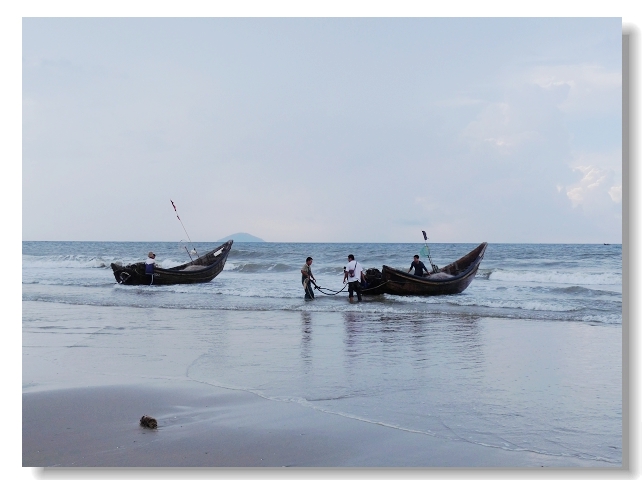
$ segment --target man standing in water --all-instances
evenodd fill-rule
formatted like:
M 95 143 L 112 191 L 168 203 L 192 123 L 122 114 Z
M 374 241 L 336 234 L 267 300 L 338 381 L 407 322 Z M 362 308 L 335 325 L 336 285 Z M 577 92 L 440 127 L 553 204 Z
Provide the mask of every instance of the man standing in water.
M 365 279 L 361 265 L 355 260 L 354 255 L 350 254 L 348 257 L 348 263 L 344 269 L 344 284 L 348 281 L 349 302 L 353 302 L 353 292 L 356 290 L 358 301 L 362 302 L 361 285 L 362 276 L 365 281 Z
M 427 269 L 423 262 L 422 263 L 419 259 L 419 255 L 415 255 L 414 260 L 411 264 L 410 269 L 409 267 L 408 274 L 414 267 L 414 275 L 421 276 L 423 276 L 423 272 L 430 273 Z
M 153 284 L 153 280 L 155 265 L 155 255 L 153 252 L 149 252 L 148 257 L 145 262 L 145 273 L 151 277 L 150 281 L 150 285 Z
M 305 294 L 305 299 L 310 300 L 314 299 L 314 293 L 312 287 L 312 280 L 316 280 L 311 270 L 311 265 L 313 261 L 312 257 L 307 257 L 306 262 L 301 270 L 302 276 L 302 283 L 304 288 Z

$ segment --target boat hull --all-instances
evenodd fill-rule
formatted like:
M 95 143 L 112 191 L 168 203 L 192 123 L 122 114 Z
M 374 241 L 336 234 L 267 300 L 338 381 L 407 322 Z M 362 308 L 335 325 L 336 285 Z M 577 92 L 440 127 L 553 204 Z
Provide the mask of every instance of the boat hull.
M 112 263 L 111 267 L 117 283 L 124 285 L 163 285 L 207 283 L 216 277 L 223 269 L 231 248 L 233 241 L 231 240 L 191 262 L 169 269 L 155 268 L 154 275 L 145 274 L 145 266 L 144 262 L 123 266 Z

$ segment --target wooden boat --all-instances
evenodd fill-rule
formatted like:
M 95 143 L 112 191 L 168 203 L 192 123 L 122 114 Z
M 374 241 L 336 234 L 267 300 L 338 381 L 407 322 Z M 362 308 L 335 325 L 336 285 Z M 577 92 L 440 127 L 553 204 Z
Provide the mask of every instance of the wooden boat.
M 473 280 L 485 253 L 488 243 L 484 242 L 463 257 L 433 273 L 419 276 L 383 265 L 380 278 L 377 278 L 376 269 L 370 269 L 366 277 L 369 286 L 362 292 L 367 295 L 386 293 L 396 295 L 414 295 L 429 296 L 455 294 L 463 292 Z
M 141 262 L 124 266 L 113 263 L 111 265 L 116 281 L 120 284 L 127 285 L 163 285 L 205 283 L 210 281 L 222 271 L 234 240 L 230 240 L 204 255 L 185 264 L 167 269 L 155 267 L 153 281 L 151 275 L 145 274 L 145 263 Z

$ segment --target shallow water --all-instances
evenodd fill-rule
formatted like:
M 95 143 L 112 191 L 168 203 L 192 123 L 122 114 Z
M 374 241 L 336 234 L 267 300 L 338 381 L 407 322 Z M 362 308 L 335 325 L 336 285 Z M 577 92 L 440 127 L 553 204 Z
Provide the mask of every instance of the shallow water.
M 314 256 L 313 271 L 321 286 L 339 291 L 347 253 L 352 253 L 367 267 L 386 265 L 406 269 L 422 245 L 400 244 L 235 244 L 223 272 L 209 284 L 159 287 L 128 287 L 116 285 L 108 263 L 140 261 L 150 249 L 157 253 L 157 259 L 165 268 L 183 263 L 188 256 L 172 243 L 23 242 L 23 378 L 25 391 L 92 383 L 128 382 L 138 378 L 186 376 L 194 381 L 248 391 L 273 400 L 296 402 L 311 408 L 451 440 L 472 442 L 494 448 L 539 453 L 618 466 L 622 457 L 622 348 L 622 266 L 621 245 L 490 245 L 476 278 L 463 294 L 443 297 L 368 297 L 360 304 L 348 304 L 345 293 L 304 302 L 299 271 L 307 255 Z M 442 266 L 462 256 L 477 245 L 431 244 L 433 262 Z M 216 246 L 204 244 L 196 247 L 202 253 Z

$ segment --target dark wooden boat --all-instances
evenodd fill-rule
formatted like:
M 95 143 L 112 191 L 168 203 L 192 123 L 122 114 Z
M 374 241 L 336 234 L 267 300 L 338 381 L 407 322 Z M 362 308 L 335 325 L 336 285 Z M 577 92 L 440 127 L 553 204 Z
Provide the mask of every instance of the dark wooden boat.
M 485 253 L 488 243 L 484 242 L 463 257 L 433 273 L 419 276 L 389 267 L 384 264 L 379 278 L 377 278 L 376 269 L 370 269 L 366 275 L 369 288 L 364 289 L 363 293 L 367 295 L 386 293 L 396 295 L 414 295 L 429 296 L 455 294 L 463 292 L 473 280 Z
M 111 267 L 117 282 L 124 285 L 163 285 L 205 283 L 210 281 L 222 271 L 234 241 L 230 240 L 204 255 L 185 264 L 167 269 L 155 267 L 153 282 L 150 275 L 145 274 L 145 263 L 141 262 L 124 266 L 112 263 Z

